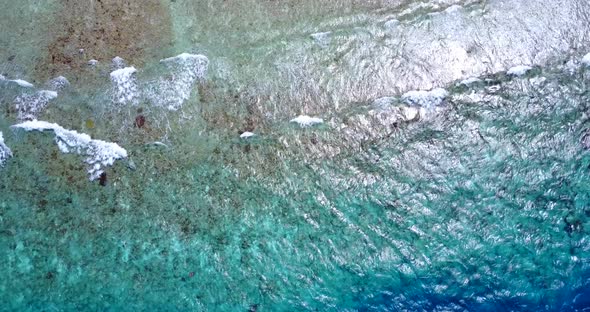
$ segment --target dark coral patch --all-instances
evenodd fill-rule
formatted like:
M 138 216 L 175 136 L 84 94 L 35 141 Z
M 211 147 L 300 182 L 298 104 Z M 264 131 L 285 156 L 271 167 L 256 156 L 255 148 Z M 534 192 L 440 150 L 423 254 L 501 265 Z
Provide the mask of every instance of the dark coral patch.
M 148 51 L 150 47 L 159 46 L 159 51 L 151 51 L 155 53 L 162 53 L 161 48 L 171 44 L 172 32 L 172 25 L 168 8 L 159 0 L 100 0 L 91 2 L 72 0 L 60 0 L 60 7 L 54 14 L 48 33 L 50 41 L 47 47 L 47 54 L 45 58 L 41 58 L 36 67 L 38 75 L 45 78 L 67 70 L 85 69 L 89 59 L 96 59 L 102 61 L 109 61 L 116 56 L 120 56 L 130 64 L 141 65 L 144 59 L 155 57 Z
M 138 115 L 135 119 L 134 126 L 138 128 L 142 128 L 145 124 L 146 120 L 145 116 L 142 115 Z

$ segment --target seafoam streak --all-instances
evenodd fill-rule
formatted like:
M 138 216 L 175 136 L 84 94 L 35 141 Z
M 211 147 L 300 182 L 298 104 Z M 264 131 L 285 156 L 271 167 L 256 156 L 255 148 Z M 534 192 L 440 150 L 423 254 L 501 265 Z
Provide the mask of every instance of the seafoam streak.
M 111 72 L 110 76 L 113 86 L 114 102 L 118 104 L 128 104 L 135 105 L 138 103 L 138 99 L 139 95 L 138 86 L 136 78 L 136 73 L 137 71 L 135 67 L 125 67 Z
M 308 127 L 316 125 L 323 123 L 323 119 L 315 117 L 311 117 L 306 115 L 301 115 L 297 117 L 290 120 L 290 122 L 299 124 L 300 127 Z
M 428 91 L 410 91 L 403 94 L 401 98 L 406 104 L 411 105 L 416 105 L 424 107 L 429 108 L 440 105 L 445 99 L 448 95 L 448 93 L 445 89 L 438 88 Z
M 127 151 L 115 143 L 92 139 L 89 135 L 72 130 L 67 130 L 55 123 L 51 123 L 44 121 L 32 120 L 34 121 L 28 121 L 12 126 L 12 128 L 23 129 L 26 131 L 53 131 L 55 134 L 55 140 L 60 150 L 64 153 L 74 153 L 80 155 L 87 156 L 84 162 L 90 165 L 88 172 L 90 176 L 90 180 L 96 180 L 103 172 L 103 167 L 113 165 L 115 160 L 127 158 Z
M 42 90 L 32 94 L 22 94 L 16 97 L 14 101 L 15 102 L 15 106 L 18 112 L 18 120 L 34 119 L 38 117 L 39 115 L 45 108 L 51 100 L 57 98 L 58 93 L 54 91 Z
M 160 62 L 170 69 L 173 74 L 167 78 L 163 77 L 157 80 L 152 89 L 148 91 L 148 95 L 157 106 L 165 107 L 170 110 L 177 110 L 181 108 L 185 101 L 189 99 L 195 83 L 206 76 L 208 69 L 209 61 L 206 56 L 195 54 L 183 53 L 177 56 L 163 59 Z
M 12 156 L 12 153 L 10 149 L 4 142 L 4 140 L 2 132 L 0 132 L 0 168 L 4 166 L 6 162 L 6 160 Z

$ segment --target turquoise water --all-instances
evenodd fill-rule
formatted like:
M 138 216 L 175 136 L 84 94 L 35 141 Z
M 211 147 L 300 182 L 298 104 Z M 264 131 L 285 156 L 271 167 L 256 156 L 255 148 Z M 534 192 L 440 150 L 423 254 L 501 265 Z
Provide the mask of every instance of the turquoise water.
M 10 154 L 0 172 L 0 311 L 582 311 L 590 307 L 590 203 L 588 117 L 590 66 L 582 61 L 589 51 L 589 4 L 575 1 L 538 2 L 490 1 L 371 2 L 337 1 L 274 4 L 270 1 L 176 1 L 129 2 L 128 8 L 107 0 L 107 7 L 90 11 L 65 1 L 0 5 L 3 14 L 0 62 L 0 127 Z M 124 147 L 128 156 L 101 167 L 105 178 L 89 180 L 87 154 L 65 153 L 56 142 L 57 131 L 25 131 L 11 126 L 32 119 L 43 120 Z M 110 60 L 119 55 L 138 71 L 118 85 L 110 75 L 119 67 Z M 198 64 L 159 60 L 186 52 L 204 56 L 208 62 Z M 404 97 L 410 90 L 446 89 L 441 99 Z M 98 33 L 89 21 L 124 34 L 89 41 L 82 40 Z M 289 121 L 300 114 L 322 118 L 323 123 L 304 128 Z M 39 90 L 54 89 L 58 96 L 37 107 Z M 46 81 L 62 74 L 70 83 L 62 89 Z M 515 65 L 531 65 L 523 76 L 506 73 Z M 31 16 L 19 30 L 7 27 L 19 17 Z M 42 27 L 55 18 L 69 27 Z M 15 79 L 29 80 L 35 87 L 20 86 Z M 141 27 L 134 25 L 148 16 L 152 22 Z M 114 11 L 123 17 L 102 21 Z M 52 47 L 50 55 L 34 46 Z M 256 134 L 250 138 L 239 138 L 246 131 Z M 469 77 L 479 78 L 473 83 L 460 82 Z M 100 62 L 95 66 L 86 65 L 93 58 Z

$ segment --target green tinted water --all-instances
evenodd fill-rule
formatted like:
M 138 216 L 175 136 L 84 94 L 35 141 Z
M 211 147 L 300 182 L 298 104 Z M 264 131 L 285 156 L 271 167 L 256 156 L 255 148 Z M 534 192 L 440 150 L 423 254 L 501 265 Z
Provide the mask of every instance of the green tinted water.
M 110 55 L 96 67 L 85 66 L 94 53 L 125 52 L 126 48 L 109 46 L 104 38 L 91 45 L 99 50 L 81 53 L 70 46 L 54 52 L 69 63 L 50 63 L 44 51 L 29 48 L 54 39 L 52 30 L 38 29 L 43 20 L 32 17 L 18 35 L 15 29 L 3 35 L 2 70 L 7 79 L 27 79 L 37 86 L 34 90 L 0 80 L 0 128 L 13 155 L 0 171 L 1 310 L 297 311 L 302 310 L 441 311 L 582 310 L 588 303 L 582 293 L 587 289 L 589 208 L 587 133 L 589 69 L 579 62 L 587 45 L 584 3 L 461 2 L 459 13 L 444 12 L 450 2 L 405 12 L 412 4 L 330 2 L 325 5 L 261 2 L 178 1 L 164 4 L 153 1 L 153 12 L 130 4 L 137 16 L 157 16 L 169 29 L 135 44 L 142 49 L 123 57 L 138 69 L 138 106 L 113 104 Z M 123 146 L 130 156 L 107 168 L 106 186 L 88 179 L 83 156 L 60 153 L 52 133 L 27 132 L 9 127 L 19 121 L 14 98 L 44 88 L 44 78 L 64 75 L 72 83 L 36 117 Z M 178 111 L 169 111 L 146 93 L 162 77 L 173 79 L 179 74 L 157 61 L 186 51 L 205 54 L 210 61 L 206 78 L 196 82 L 190 97 Z M 449 93 L 444 101 L 420 111 L 420 118 L 400 118 L 397 111 L 408 107 L 397 97 L 408 90 L 444 87 Z M 31 2 L 29 8 L 4 5 L 8 13 L 46 17 L 52 7 Z M 324 124 L 304 129 L 288 121 L 300 113 L 324 118 Z M 505 69 L 520 64 L 539 65 L 522 77 L 506 76 Z M 375 105 L 374 100 L 383 96 L 396 96 L 391 105 Z M 465 87 L 458 80 L 476 75 L 483 80 Z M 310 34 L 331 31 L 328 42 L 314 40 Z M 395 30 L 383 25 L 394 17 L 403 23 Z M 239 139 L 243 130 L 257 133 L 252 139 Z M 511 25 L 510 10 L 524 17 Z M 145 116 L 145 126 L 135 124 L 138 115 Z M 539 6 L 561 7 L 536 13 Z M 580 33 L 568 33 L 571 25 L 577 25 Z M 544 32 L 543 42 L 532 40 Z

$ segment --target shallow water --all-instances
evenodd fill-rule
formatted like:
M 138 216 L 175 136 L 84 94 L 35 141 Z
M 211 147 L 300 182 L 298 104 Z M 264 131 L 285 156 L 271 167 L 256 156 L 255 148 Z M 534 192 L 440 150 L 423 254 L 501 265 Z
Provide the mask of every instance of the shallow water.
M 0 2 L 0 144 L 0 236 L 0 311 L 97 311 L 583 311 L 590 306 L 590 207 L 588 110 L 590 69 L 590 5 L 583 1 L 377 1 L 208 1 L 204 0 L 148 1 L 92 1 L 89 8 L 69 0 L 38 1 Z M 44 132 L 13 127 L 33 119 L 60 125 Z M 98 142 L 114 142 L 127 152 L 111 156 Z M 317 124 L 302 126 L 290 121 L 299 115 L 309 115 Z

